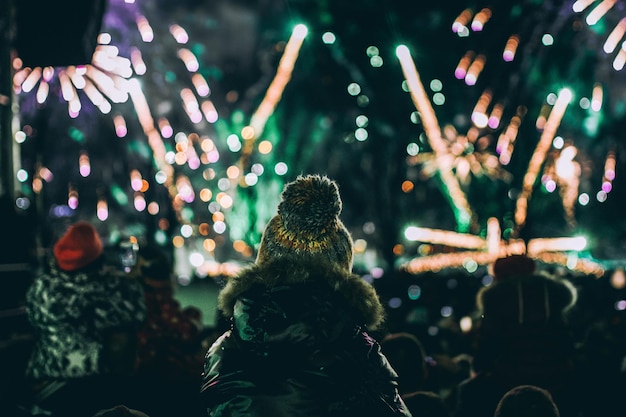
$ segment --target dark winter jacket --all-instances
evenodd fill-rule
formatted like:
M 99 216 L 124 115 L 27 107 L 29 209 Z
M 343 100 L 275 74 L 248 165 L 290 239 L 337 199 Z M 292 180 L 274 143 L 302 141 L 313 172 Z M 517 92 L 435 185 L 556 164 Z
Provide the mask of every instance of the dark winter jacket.
M 219 305 L 226 316 L 232 318 L 232 328 L 221 336 L 208 351 L 205 360 L 201 392 L 210 416 L 316 417 L 321 416 L 410 416 L 397 391 L 397 375 L 381 352 L 379 344 L 368 335 L 367 328 L 376 328 L 383 319 L 383 309 L 373 288 L 358 276 L 327 265 L 302 263 L 281 259 L 248 268 L 230 280 L 220 294 Z

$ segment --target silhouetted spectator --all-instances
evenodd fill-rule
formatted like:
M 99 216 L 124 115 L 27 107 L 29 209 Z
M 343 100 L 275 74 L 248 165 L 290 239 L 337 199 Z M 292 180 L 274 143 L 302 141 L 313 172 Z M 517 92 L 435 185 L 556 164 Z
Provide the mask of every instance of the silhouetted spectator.
M 494 270 L 496 282 L 478 293 L 477 303 L 484 316 L 480 324 L 478 345 L 473 364 L 476 375 L 458 385 L 456 396 L 455 417 L 472 417 L 492 415 L 499 400 L 506 391 L 517 385 L 535 385 L 549 390 L 561 410 L 563 416 L 574 415 L 580 407 L 574 394 L 577 390 L 574 343 L 567 324 L 566 313 L 574 304 L 576 299 L 576 289 L 568 282 L 544 273 L 536 273 L 533 261 L 523 256 L 513 256 L 497 260 Z
M 603 415 L 611 415 L 617 410 L 623 407 L 623 395 L 626 390 L 626 315 L 624 311 L 614 310 L 613 314 L 607 316 L 590 325 L 583 339 L 579 350 L 580 354 L 581 384 L 585 393 L 584 400 L 585 417 L 593 417 Z
M 202 313 L 197 307 L 182 307 L 175 295 L 171 263 L 162 249 L 152 244 L 139 247 L 138 270 L 139 278 L 143 285 L 146 305 L 146 319 L 138 334 L 138 354 L 136 371 L 138 375 L 166 379 L 172 382 L 189 381 L 190 376 L 198 379 L 205 354 L 201 351 Z
M 145 322 L 138 333 L 138 342 L 136 372 L 142 392 L 142 400 L 140 408 L 152 417 L 171 416 L 179 413 L 188 416 L 199 415 L 202 409 L 198 390 L 205 351 L 201 342 L 202 322 L 201 311 L 194 307 L 183 308 L 175 296 L 172 265 L 165 251 L 154 243 L 139 245 L 138 259 L 135 271 L 143 285 L 147 312 Z
M 450 417 L 451 415 L 450 411 L 444 400 L 439 394 L 431 391 L 418 391 L 405 394 L 402 397 L 407 407 L 414 417 Z
M 224 314 L 232 318 L 232 329 L 224 333 L 208 351 L 204 369 L 202 392 L 208 414 L 213 417 L 229 416 L 286 417 L 357 416 L 365 417 L 410 416 L 397 390 L 397 376 L 380 350 L 379 343 L 368 334 L 368 328 L 374 329 L 382 323 L 384 311 L 374 288 L 359 276 L 352 273 L 353 246 L 351 237 L 339 217 L 341 205 L 337 184 L 325 177 L 312 175 L 298 178 L 284 188 L 277 215 L 271 219 L 264 232 L 255 264 L 229 280 L 219 296 L 219 305 Z
M 422 345 L 418 338 L 414 335 L 406 332 L 390 333 L 382 339 L 380 343 L 382 351 L 395 371 L 398 373 L 398 389 L 401 395 L 412 392 L 424 390 L 426 381 L 428 377 L 428 369 L 426 359 L 426 354 Z
M 27 374 L 34 384 L 34 402 L 60 417 L 75 415 L 88 416 L 99 410 L 121 402 L 117 395 L 123 392 L 122 380 L 133 373 L 136 350 L 136 332 L 145 318 L 145 306 L 141 284 L 113 268 L 107 268 L 103 255 L 103 243 L 96 229 L 89 223 L 81 221 L 70 226 L 64 235 L 54 244 L 54 253 L 45 272 L 35 278 L 27 293 L 26 302 L 28 317 L 37 332 L 37 341 L 27 368 Z
M 550 394 L 547 390 L 531 385 L 523 385 L 515 387 L 510 390 L 502 397 L 497 406 L 495 412 L 494 417 L 560 417 L 559 411 Z

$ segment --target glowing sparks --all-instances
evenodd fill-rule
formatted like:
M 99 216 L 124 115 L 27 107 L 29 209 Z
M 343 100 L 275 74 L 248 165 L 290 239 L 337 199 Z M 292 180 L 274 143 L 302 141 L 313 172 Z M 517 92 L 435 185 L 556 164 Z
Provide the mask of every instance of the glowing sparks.
M 130 174 L 130 182 L 131 188 L 135 191 L 140 191 L 142 188 L 142 183 L 143 179 L 141 174 L 138 169 L 133 169 Z
M 136 48 L 131 48 L 131 53 L 130 57 L 131 63 L 135 73 L 138 75 L 142 75 L 146 73 L 147 67 L 143 59 L 142 54 L 140 50 Z
M 136 19 L 137 28 L 143 41 L 149 43 L 154 39 L 154 33 L 152 28 L 145 16 L 138 16 Z
M 544 162 L 549 149 L 568 105 L 572 97 L 571 91 L 567 89 L 563 89 L 559 93 L 556 101 L 545 124 L 544 129 L 530 161 L 525 175 L 523 179 L 523 186 L 516 202 L 515 218 L 515 222 L 518 228 L 525 224 L 528 205 L 535 183 L 541 167 Z
M 302 44 L 308 32 L 307 26 L 300 24 L 294 27 L 292 34 L 284 49 L 283 55 L 279 63 L 276 74 L 273 80 L 270 84 L 263 99 L 252 116 L 249 126 L 253 129 L 255 139 L 261 136 L 268 118 L 272 115 L 275 108 L 281 97 L 285 87 L 291 78 L 291 75 Z
M 129 82 L 129 90 L 130 96 L 140 123 L 145 133 L 148 138 L 148 142 L 152 150 L 153 158 L 158 169 L 163 173 L 164 177 L 163 183 L 169 191 L 175 202 L 176 188 L 170 187 L 173 183 L 174 171 L 172 167 L 167 161 L 165 155 L 165 147 L 162 139 L 154 124 L 154 120 L 152 116 L 145 96 L 137 80 L 131 79 Z M 180 205 L 173 205 L 179 216 Z
M 527 111 L 524 107 L 518 107 L 515 116 L 512 117 L 510 122 L 500 135 L 496 144 L 496 152 L 500 155 L 498 159 L 502 165 L 507 165 L 511 162 L 511 158 L 519 130 L 519 128 L 522 123 L 522 118 Z
M 462 267 L 470 260 L 475 262 L 480 265 L 485 265 L 493 263 L 498 258 L 486 252 L 456 252 L 458 253 L 439 254 L 412 259 L 400 268 L 414 275 L 426 272 L 437 271 L 445 269 Z
M 448 155 L 448 148 L 443 140 L 440 127 L 432 106 L 425 91 L 414 63 L 411 57 L 409 49 L 406 46 L 402 45 L 396 49 L 396 54 L 401 64 L 402 69 L 410 91 L 411 97 L 416 108 L 420 113 L 425 132 L 432 149 L 434 153 L 435 159 L 438 163 L 443 161 Z M 438 171 L 446 187 L 454 205 L 460 214 L 458 217 L 459 223 L 463 229 L 468 227 L 473 216 L 465 195 L 452 171 L 450 164 L 441 163 L 438 167 Z
M 41 77 L 42 73 L 42 68 L 38 67 L 32 69 L 26 68 L 17 72 L 14 77 L 14 86 L 20 89 L 18 92 L 22 91 L 23 92 L 28 93 L 34 88 Z
M 527 244 L 520 239 L 501 240 L 499 222 L 494 218 L 490 218 L 488 222 L 486 239 L 473 235 L 433 229 L 412 227 L 407 229 L 406 236 L 409 240 L 463 249 L 457 252 L 435 254 L 413 258 L 404 263 L 400 268 L 412 274 L 418 274 L 430 271 L 436 271 L 444 269 L 465 267 L 470 262 L 474 262 L 478 265 L 491 265 L 499 258 L 512 255 L 520 255 L 524 254 L 533 259 L 550 264 L 565 265 L 571 270 L 601 277 L 606 269 L 601 265 L 588 259 L 580 259 L 577 254 L 586 249 L 587 240 L 583 237 L 541 238 L 530 239 Z
M 486 127 L 488 123 L 489 118 L 487 116 L 487 109 L 490 104 L 492 98 L 492 94 L 490 90 L 485 90 L 480 97 L 475 106 L 473 110 L 471 115 L 471 119 L 477 127 L 482 128 Z
M 529 256 L 537 256 L 542 252 L 563 252 L 574 251 L 578 252 L 584 250 L 588 244 L 584 237 L 572 237 L 570 238 L 540 238 L 529 240 L 527 251 Z
M 516 35 L 512 35 L 508 40 L 505 46 L 502 57 L 504 61 L 509 62 L 513 61 L 519 45 L 519 37 Z
M 87 152 L 84 151 L 80 153 L 79 160 L 79 171 L 81 175 L 81 176 L 86 177 L 91 173 L 91 168 L 89 156 L 88 156 Z
M 504 109 L 504 105 L 500 103 L 496 103 L 493 107 L 488 119 L 487 120 L 487 126 L 492 129 L 497 129 L 500 125 L 500 124 Z
M 604 170 L 602 178 L 601 189 L 598 194 L 600 196 L 608 197 L 608 193 L 612 192 L 613 186 L 613 182 L 616 176 L 616 156 L 614 150 L 610 150 L 607 155 L 604 166 Z
M 622 48 L 621 48 L 616 56 L 613 61 L 613 68 L 617 71 L 621 71 L 626 63 L 626 49 Z
M 14 65 L 17 69 L 13 79 L 13 86 L 16 93 L 29 93 L 38 85 L 36 99 L 38 103 L 43 103 L 47 100 L 50 89 L 50 85 L 56 75 L 59 83 L 63 99 L 68 102 L 68 113 L 73 118 L 78 116 L 82 107 L 80 99 L 79 91 L 83 91 L 85 95 L 104 115 L 111 111 L 111 103 L 124 103 L 128 98 L 126 79 L 132 75 L 131 65 L 129 60 L 118 55 L 119 51 L 117 47 L 109 45 L 97 45 L 93 55 L 91 64 L 84 66 L 69 66 L 57 71 L 50 67 L 21 68 L 19 59 L 14 59 Z
M 486 56 L 482 54 L 476 55 L 474 51 L 467 51 L 457 65 L 454 74 L 457 79 L 464 79 L 466 84 L 470 86 L 475 85 L 481 72 L 484 68 L 486 61 Z
M 201 110 L 204 115 L 207 122 L 211 123 L 215 123 L 218 119 L 218 113 L 212 101 L 210 100 L 206 100 L 202 102 L 201 106 Z
M 587 15 L 586 20 L 587 24 L 594 25 L 599 22 L 600 19 L 616 4 L 617 0 L 603 0 Z
M 206 80 L 219 80 L 211 67 L 202 70 L 198 44 L 189 45 L 189 33 L 178 24 L 155 26 L 159 38 L 169 30 L 170 53 L 182 71 L 183 77 L 155 65 L 134 46 L 129 49 L 130 59 L 120 57 L 108 34 L 102 34 L 90 65 L 64 68 L 21 68 L 18 58 L 13 61 L 16 68 L 13 84 L 17 93 L 36 93 L 37 103 L 44 104 L 50 93 L 61 94 L 68 104 L 68 113 L 76 118 L 81 110 L 81 98 L 86 97 L 104 113 L 112 112 L 112 105 L 125 102 L 130 97 L 158 170 L 155 181 L 166 186 L 178 215 L 189 226 L 192 211 L 180 209 L 193 202 L 195 193 L 213 215 L 217 226 L 214 231 L 206 222 L 205 234 L 223 233 L 226 228 L 223 210 L 237 207 L 233 192 L 238 187 L 250 187 L 256 185 L 263 170 L 247 169 L 253 151 L 266 160 L 277 144 L 272 134 L 268 140 L 260 140 L 291 78 L 299 52 L 308 31 L 304 25 L 295 26 L 289 42 L 276 45 L 285 48 L 274 77 L 247 126 L 243 116 L 231 125 L 241 132 L 225 131 L 219 117 L 229 113 L 224 109 L 216 110 L 219 99 L 210 95 L 221 91 Z M 409 153 L 408 164 L 422 164 L 422 173 L 440 176 L 460 229 L 469 229 L 474 217 L 465 194 L 472 176 L 484 175 L 508 181 L 512 176 L 501 167 L 510 163 L 526 107 L 520 106 L 512 118 L 507 99 L 500 99 L 488 89 L 482 93 L 471 114 L 471 123 L 459 133 L 453 125 L 440 125 L 407 47 L 400 47 L 397 52 L 410 94 L 432 151 Z M 423 228 L 414 228 L 405 236 L 410 240 L 461 248 L 465 252 L 426 257 L 410 261 L 410 271 L 463 266 L 470 260 L 486 265 L 504 254 L 527 253 L 547 259 L 545 242 L 538 239 L 527 243 L 513 239 L 503 244 L 499 222 L 491 217 L 487 223 L 487 237 Z M 547 153 L 545 142 L 554 137 L 566 106 L 557 101 L 546 106 L 547 111 L 539 116 L 537 126 L 543 131 L 524 180 L 522 193 L 516 204 L 515 221 L 519 228 L 525 223 L 526 208 Z M 165 75 L 159 81 L 166 83 L 184 80 L 184 87 L 169 85 L 179 96 L 182 107 L 192 125 L 196 124 L 216 130 L 216 141 L 193 133 L 180 133 L 186 129 L 177 125 L 180 120 L 188 124 L 187 118 L 168 115 L 172 103 L 159 97 L 146 97 L 140 83 L 151 81 L 156 74 Z M 578 187 L 578 173 L 572 149 L 566 147 L 552 161 L 550 176 L 568 196 L 563 203 L 569 220 L 573 219 L 573 206 Z M 466 52 L 454 71 L 455 77 L 470 86 L 477 84 L 488 58 L 491 66 L 497 59 L 483 54 L 484 48 Z M 486 8 L 475 14 L 471 9 L 462 10 L 451 29 L 460 37 L 481 31 L 493 16 L 491 10 Z M 626 30 L 626 17 L 611 32 L 603 47 L 607 54 L 615 54 L 613 65 L 617 71 L 626 65 L 626 48 L 621 44 Z M 134 193 L 131 200 L 136 210 L 158 214 L 158 204 L 146 202 L 147 180 L 140 178 L 131 182 Z M 601 19 L 616 2 L 605 0 L 591 11 L 594 0 L 578 0 L 573 5 L 575 13 L 590 9 L 587 20 L 591 25 Z M 520 48 L 520 33 L 498 40 L 503 61 L 522 61 L 515 56 L 528 48 Z M 136 136 L 130 115 L 116 110 L 112 119 L 117 137 Z M 198 169 L 199 180 L 218 182 L 219 192 L 205 187 L 199 192 L 194 191 L 191 179 L 178 171 Z M 607 155 L 601 192 L 609 193 L 615 173 L 615 152 Z M 146 17 L 133 13 L 142 41 L 151 42 L 156 36 Z M 223 165 L 205 166 L 220 161 L 218 144 L 230 134 L 237 139 L 227 142 L 231 153 L 241 152 L 238 163 L 232 163 L 233 154 L 224 151 Z M 597 84 L 587 108 L 597 112 L 602 109 L 603 89 Z M 266 163 L 265 169 L 283 175 L 287 172 L 287 163 Z M 106 198 L 98 201 L 98 218 L 103 221 L 109 216 Z M 225 96 L 227 103 L 235 105 L 245 95 L 234 89 Z M 413 177 L 402 183 L 402 191 L 408 193 L 417 188 L 417 179 Z M 80 174 L 89 175 L 89 158 L 85 153 L 81 158 Z M 371 126 L 357 124 L 358 128 L 374 137 L 376 127 L 373 114 Z M 41 191 L 43 177 L 34 170 L 33 189 Z M 501 129 L 494 154 L 489 151 L 495 129 Z M 324 42 L 336 49 L 335 36 L 329 32 L 323 35 Z M 186 226 L 184 239 L 176 240 L 177 245 L 186 245 L 185 239 L 197 231 Z M 223 240 L 206 239 L 212 252 Z M 355 78 L 359 91 L 357 99 L 368 84 Z M 163 141 L 176 136 L 176 151 L 170 150 L 171 141 Z M 240 243 L 234 248 L 241 253 L 250 249 Z M 151 75 L 143 80 L 131 76 L 146 74 L 149 69 Z M 580 250 L 559 245 L 557 251 Z M 575 262 L 571 256 L 566 256 L 568 266 Z M 78 206 L 77 194 L 71 204 Z
M 188 88 L 183 88 L 180 93 L 181 98 L 183 102 L 183 107 L 188 116 L 193 123 L 197 123 L 201 121 L 204 116 L 200 110 L 200 106 L 192 90 Z
M 77 190 L 70 184 L 68 187 L 68 193 L 67 206 L 74 210 L 78 208 L 79 202 L 79 195 Z
M 593 88 L 592 92 L 591 107 L 592 110 L 597 112 L 601 110 L 603 102 L 603 89 L 601 85 L 602 84 L 596 83 Z
M 488 8 L 484 8 L 475 15 L 471 23 L 471 27 L 473 31 L 482 31 L 482 30 L 489 19 L 491 18 L 492 14 L 491 10 Z
M 472 51 L 468 51 L 460 60 L 455 70 L 454 74 L 457 79 L 464 79 L 467 73 L 470 64 L 473 60 L 476 54 Z
M 579 13 L 583 11 L 595 1 L 596 0 L 578 0 L 576 1 L 575 1 L 572 7 L 573 11 L 577 13 Z
M 96 209 L 96 213 L 99 220 L 102 221 L 106 221 L 109 216 L 108 204 L 105 198 L 101 197 L 98 201 Z
M 501 230 L 499 222 L 497 219 L 492 217 L 488 219 L 487 226 L 487 230 L 486 245 L 488 253 L 494 255 L 499 255 L 500 251 L 501 241 Z
M 48 82 L 42 80 L 39 85 L 36 96 L 37 103 L 42 104 L 47 100 L 49 92 L 49 86 Z
M 606 39 L 603 45 L 603 49 L 605 53 L 610 54 L 614 53 L 626 33 L 626 18 L 622 18 L 614 27 Z M 585 20 L 588 25 L 592 26 L 596 24 L 617 4 L 617 0 L 603 0 L 594 8 L 588 14 Z M 626 50 L 624 46 L 624 41 L 613 59 L 612 65 L 615 71 L 621 71 L 626 64 Z M 578 0 L 573 5 L 573 11 L 577 13 L 582 12 L 596 0 Z
M 196 57 L 190 50 L 185 48 L 181 48 L 178 52 L 178 56 L 183 62 L 185 66 L 189 72 L 196 72 L 199 68 L 199 63 Z
M 479 54 L 469 67 L 465 76 L 465 83 L 470 86 L 475 85 L 477 81 L 480 74 L 484 68 L 486 61 L 485 55 Z
M 115 128 L 116 135 L 121 138 L 126 136 L 127 132 L 127 128 L 125 119 L 124 118 L 121 114 L 117 114 L 119 115 L 114 116 L 113 120 Z
M 170 32 L 177 42 L 181 44 L 186 44 L 189 40 L 189 36 L 187 32 L 184 28 L 177 24 L 172 24 L 169 28 Z
M 607 38 L 603 46 L 603 50 L 608 54 L 613 53 L 615 49 L 626 32 L 626 18 L 622 18 L 619 22 L 615 27 Z
M 69 102 L 75 97 L 76 93 L 71 82 L 69 78 L 64 71 L 59 72 L 59 78 L 61 86 L 62 97 Z
M 468 234 L 418 227 L 411 226 L 406 229 L 405 236 L 408 240 L 412 241 L 429 242 L 427 243 L 439 244 L 461 248 L 472 249 L 483 249 L 486 245 L 486 240 L 480 237 Z
M 173 129 L 167 119 L 163 117 L 160 117 L 158 121 L 158 126 L 160 130 L 161 135 L 165 138 L 170 138 L 173 134 Z
M 472 10 L 468 8 L 462 11 L 459 15 L 454 21 L 452 27 L 453 32 L 458 34 L 464 32 L 464 29 L 467 30 L 467 26 L 471 19 L 473 14 Z
M 561 191 L 561 196 L 566 215 L 566 219 L 571 225 L 575 225 L 575 204 L 578 198 L 578 193 L 580 182 L 581 169 L 580 165 L 574 158 L 578 152 L 576 148 L 572 146 L 566 146 L 561 152 L 558 158 L 555 162 L 555 171 Z
M 566 266 L 569 270 L 576 271 L 589 276 L 594 276 L 598 278 L 603 276 L 605 272 L 605 268 L 601 265 L 591 260 L 578 258 L 577 256 L 571 254 L 558 252 L 545 252 L 537 254 L 534 258 L 537 260 L 547 264 L 562 265 Z
M 191 79 L 194 86 L 198 95 L 202 97 L 206 97 L 210 95 L 211 91 L 209 86 L 205 78 L 199 73 L 195 73 Z
M 195 192 L 190 180 L 186 175 L 180 174 L 177 178 L 175 184 L 176 193 L 175 200 L 181 200 L 187 203 L 193 202 L 195 198 Z
M 438 158 L 432 152 L 421 152 L 416 155 L 408 157 L 407 161 L 409 165 L 422 165 L 422 172 L 426 177 L 431 177 L 437 174 L 441 165 L 453 167 L 459 185 L 465 186 L 469 185 L 471 178 L 470 174 L 476 177 L 487 176 L 493 179 L 499 179 L 507 182 L 511 180 L 511 174 L 504 169 L 499 161 L 498 156 L 488 151 L 491 139 L 489 135 L 480 136 L 479 130 L 474 127 L 470 128 L 465 135 L 461 134 L 451 125 L 445 125 L 443 131 L 442 139 L 447 149 L 445 156 Z
M 255 142 L 262 134 L 268 120 L 273 113 L 282 96 L 284 90 L 291 77 L 302 44 L 308 33 L 308 29 L 304 24 L 299 24 L 294 27 L 291 35 L 286 45 L 274 78 L 268 87 L 264 96 L 261 102 L 251 117 L 249 125 L 243 128 L 244 143 L 239 161 L 242 184 L 247 184 L 243 181 L 250 155 L 252 154 Z

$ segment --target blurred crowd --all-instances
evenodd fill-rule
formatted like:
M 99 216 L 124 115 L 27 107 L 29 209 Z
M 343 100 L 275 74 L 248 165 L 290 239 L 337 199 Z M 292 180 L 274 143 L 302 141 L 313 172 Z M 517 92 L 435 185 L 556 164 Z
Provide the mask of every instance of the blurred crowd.
M 165 249 L 153 242 L 138 242 L 106 248 L 96 228 L 90 223 L 81 220 L 71 225 L 55 243 L 52 252 L 40 270 L 36 272 L 24 294 L 21 307 L 5 310 L 1 359 L 3 364 L 1 414 L 8 416 L 90 416 L 117 405 L 116 412 L 134 406 L 151 416 L 203 415 L 197 393 L 204 354 L 210 343 L 210 330 L 203 327 L 201 310 L 195 307 L 182 307 L 176 296 L 171 258 Z
M 2 310 L 0 344 L 0 415 L 10 417 L 41 416 L 63 417 L 144 416 L 336 416 L 343 415 L 378 416 L 505 417 L 509 416 L 591 417 L 611 415 L 621 408 L 620 394 L 626 389 L 625 277 L 616 270 L 601 278 L 558 274 L 519 254 L 498 259 L 489 272 L 490 281 L 480 281 L 470 289 L 458 286 L 463 277 L 450 278 L 457 284 L 447 285 L 448 293 L 438 293 L 422 281 L 421 296 L 406 281 L 415 278 L 399 275 L 372 283 L 352 272 L 352 240 L 338 218 L 341 206 L 336 184 L 325 177 L 306 176 L 285 187 L 277 214 L 265 229 L 256 263 L 225 282 L 217 301 L 220 313 L 214 326 L 203 325 L 202 312 L 196 307 L 183 308 L 177 298 L 171 254 L 154 242 L 135 242 L 123 247 L 123 259 L 111 262 L 98 230 L 90 223 L 79 221 L 69 226 L 54 244 L 46 265 L 33 273 L 20 306 Z M 414 290 L 402 303 L 391 303 L 394 285 Z M 443 276 L 423 276 L 431 285 Z M 444 314 L 435 311 L 443 305 L 454 306 Z M 461 315 L 466 315 L 468 322 L 461 326 Z

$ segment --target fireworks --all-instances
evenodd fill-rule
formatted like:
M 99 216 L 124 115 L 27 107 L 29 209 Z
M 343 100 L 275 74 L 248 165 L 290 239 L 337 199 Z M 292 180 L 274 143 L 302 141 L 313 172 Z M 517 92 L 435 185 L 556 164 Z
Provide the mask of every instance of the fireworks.
M 452 165 L 444 162 L 448 153 L 448 148 L 443 141 L 439 124 L 431 104 L 426 94 L 418 73 L 409 51 L 407 47 L 403 45 L 397 48 L 396 53 L 401 63 L 403 72 L 408 84 L 412 99 L 419 113 L 430 145 L 433 150 L 434 158 L 437 162 L 437 170 L 458 213 L 459 225 L 461 229 L 468 229 L 471 222 L 472 213 L 464 193 L 461 189 L 457 179 L 451 171 Z
M 502 251 L 531 251 L 531 239 L 544 239 L 541 223 L 561 215 L 566 225 L 549 236 L 576 235 L 586 227 L 580 212 L 607 199 L 616 186 L 621 149 L 618 130 L 606 125 L 618 110 L 619 92 L 611 83 L 624 64 L 625 19 L 612 1 L 578 1 L 564 8 L 523 1 L 524 14 L 506 13 L 508 8 L 464 7 L 421 14 L 389 10 L 401 29 L 390 35 L 382 24 L 369 34 L 353 32 L 380 18 L 380 11 L 335 4 L 317 5 L 322 13 L 295 13 L 306 25 L 292 25 L 281 11 L 261 25 L 255 18 L 263 9 L 218 9 L 190 11 L 173 4 L 166 14 L 153 4 L 112 0 L 92 62 L 82 66 L 25 68 L 15 59 L 14 91 L 23 99 L 25 116 L 35 108 L 52 108 L 56 98 L 61 98 L 71 121 L 58 129 L 58 144 L 78 175 L 69 179 L 61 160 L 32 161 L 26 155 L 24 188 L 38 194 L 48 191 L 55 204 L 86 211 L 91 198 L 95 217 L 113 224 L 120 206 L 129 216 L 150 215 L 175 246 L 205 257 L 198 271 L 222 270 L 211 263 L 249 258 L 286 178 L 304 171 L 326 172 L 342 180 L 342 191 L 359 201 L 356 210 L 346 197 L 346 214 L 356 218 L 351 227 L 369 250 L 378 239 L 381 253 L 394 246 L 406 224 L 422 224 L 418 231 L 437 230 L 437 239 L 473 242 L 462 250 L 477 252 L 476 263 L 487 262 Z M 453 220 L 428 197 L 419 196 L 436 188 L 450 205 Z M 97 134 L 84 126 L 92 108 L 98 108 L 104 127 Z M 593 72 L 581 48 L 594 42 L 599 57 Z M 440 265 L 460 265 L 463 254 L 440 254 Z M 410 15 L 433 22 L 428 30 L 415 27 Z M 25 151 L 31 137 L 44 130 L 23 128 Z M 403 79 L 413 105 L 405 101 L 396 87 Z M 559 203 L 543 206 L 545 191 L 561 198 Z M 250 37 L 221 36 L 232 26 Z M 116 146 L 115 157 L 102 163 L 102 154 Z M 247 24 L 225 26 L 235 15 Z M 435 79 L 446 86 L 446 95 L 432 84 Z M 531 236 L 526 247 L 519 244 L 519 235 Z M 154 197 L 157 189 L 165 193 L 167 202 Z M 170 210 L 179 224 L 168 223 Z M 565 142 L 558 148 L 554 142 L 563 136 Z M 119 156 L 123 151 L 131 156 L 123 162 Z M 402 189 L 402 197 L 386 192 Z M 537 258 L 545 253 L 532 246 Z M 434 34 L 427 40 L 419 30 Z M 413 112 L 413 125 L 405 116 Z
M 586 249 L 587 240 L 583 237 L 543 238 L 530 239 L 527 244 L 520 239 L 501 240 L 499 222 L 494 218 L 490 218 L 488 224 L 487 238 L 462 233 L 424 228 L 410 227 L 406 229 L 406 236 L 408 240 L 435 245 L 443 245 L 462 250 L 451 253 L 443 253 L 417 257 L 409 260 L 402 265 L 401 269 L 413 274 L 442 269 L 464 267 L 470 262 L 476 265 L 491 265 L 499 258 L 517 254 L 525 254 L 529 257 L 548 264 L 566 265 L 570 270 L 598 277 L 602 276 L 605 269 L 600 263 L 587 259 L 580 258 L 575 254 Z

